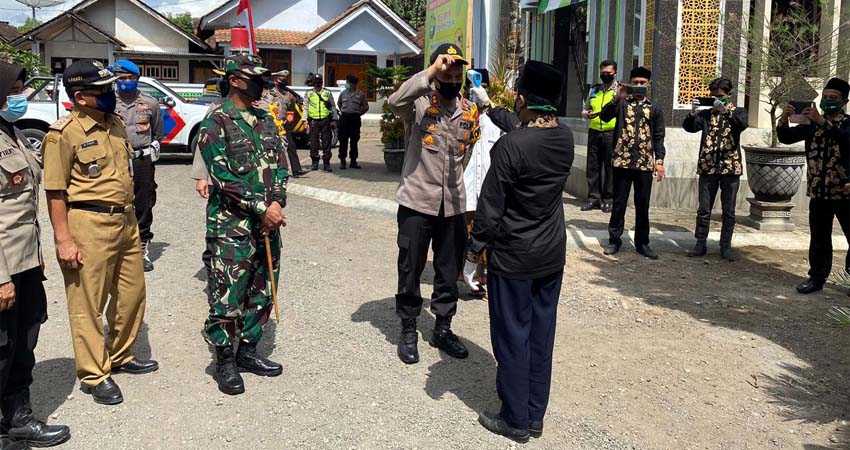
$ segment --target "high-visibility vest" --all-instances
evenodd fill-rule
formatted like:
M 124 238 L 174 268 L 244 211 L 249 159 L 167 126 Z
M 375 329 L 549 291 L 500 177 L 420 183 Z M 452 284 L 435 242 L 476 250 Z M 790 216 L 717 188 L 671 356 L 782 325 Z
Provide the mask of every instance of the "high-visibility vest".
M 328 105 L 330 98 L 330 92 L 324 89 L 317 93 L 313 88 L 306 93 L 306 97 L 308 102 L 308 119 L 321 120 L 331 115 L 331 111 Z
M 601 85 L 595 85 L 590 92 L 590 96 L 588 101 L 592 111 L 597 114 L 601 111 L 603 107 L 612 101 L 617 94 L 617 89 L 604 90 Z M 589 129 L 599 131 L 609 131 L 615 129 L 616 122 L 616 118 L 612 118 L 610 121 L 604 122 L 597 116 L 590 120 Z

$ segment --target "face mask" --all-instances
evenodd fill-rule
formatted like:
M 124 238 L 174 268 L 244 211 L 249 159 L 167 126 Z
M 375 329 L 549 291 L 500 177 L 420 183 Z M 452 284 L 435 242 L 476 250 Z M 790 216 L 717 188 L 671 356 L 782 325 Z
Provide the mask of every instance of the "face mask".
M 276 85 L 279 89 L 282 89 L 286 87 L 287 86 L 285 82 L 281 81 L 279 82 L 277 82 Z
M 116 83 L 117 87 L 120 92 L 129 94 L 135 92 L 137 88 L 138 84 L 138 80 L 131 80 L 127 81 L 119 80 Z
M 115 111 L 116 103 L 116 97 L 114 91 L 108 91 L 96 96 L 96 104 L 95 108 L 100 111 L 106 113 L 112 113 Z
M 7 107 L 5 110 L 0 110 L 0 117 L 4 120 L 10 123 L 14 122 L 22 117 L 26 113 L 28 106 L 27 96 L 23 94 L 18 95 L 12 95 L 8 96 L 6 101 Z
M 831 99 L 823 98 L 825 99 L 821 99 L 820 104 L 821 109 L 827 114 L 835 113 L 843 108 L 843 103 L 841 100 Z
M 648 91 L 648 90 L 647 86 L 631 86 L 629 89 L 629 93 L 634 96 L 646 96 Z
M 262 78 L 258 77 L 244 79 L 247 86 L 245 89 L 241 89 L 242 93 L 248 97 L 251 101 L 256 101 L 262 98 L 263 91 L 264 85 Z
M 350 90 L 352 87 L 350 83 L 346 83 L 345 85 L 345 89 L 346 89 Z
M 615 78 L 615 74 L 601 73 L 600 77 L 603 83 L 608 84 L 606 83 L 611 83 Z
M 462 83 L 451 83 L 439 81 L 439 86 L 437 89 L 441 96 L 445 99 L 451 99 L 456 98 L 459 94 L 462 87 Z
M 729 102 L 729 98 L 724 96 L 725 97 L 716 97 L 716 100 L 723 104 L 723 105 L 727 105 Z

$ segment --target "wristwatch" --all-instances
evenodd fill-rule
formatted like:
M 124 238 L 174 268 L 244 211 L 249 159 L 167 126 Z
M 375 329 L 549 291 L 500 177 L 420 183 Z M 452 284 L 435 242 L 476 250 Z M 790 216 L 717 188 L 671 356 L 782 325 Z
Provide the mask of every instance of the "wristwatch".
M 662 159 L 657 159 L 655 162 L 656 165 L 660 165 L 663 166 L 664 164 L 664 160 Z

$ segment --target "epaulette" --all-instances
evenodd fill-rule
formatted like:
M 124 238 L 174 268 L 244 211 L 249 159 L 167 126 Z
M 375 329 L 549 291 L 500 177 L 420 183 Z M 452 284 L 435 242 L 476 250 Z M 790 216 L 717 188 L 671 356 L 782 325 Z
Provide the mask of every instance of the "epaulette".
M 70 123 L 71 119 L 71 114 L 61 117 L 57 120 L 51 125 L 50 125 L 49 129 L 59 131 L 63 131 L 66 126 Z

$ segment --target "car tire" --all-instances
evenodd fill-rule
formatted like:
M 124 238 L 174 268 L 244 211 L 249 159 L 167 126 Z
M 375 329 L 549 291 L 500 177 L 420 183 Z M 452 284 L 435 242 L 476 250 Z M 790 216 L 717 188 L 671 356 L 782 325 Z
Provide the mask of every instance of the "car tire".
M 46 135 L 45 131 L 35 128 L 28 128 L 21 131 L 26 138 L 28 142 L 33 146 L 35 150 L 40 151 L 43 142 Z

